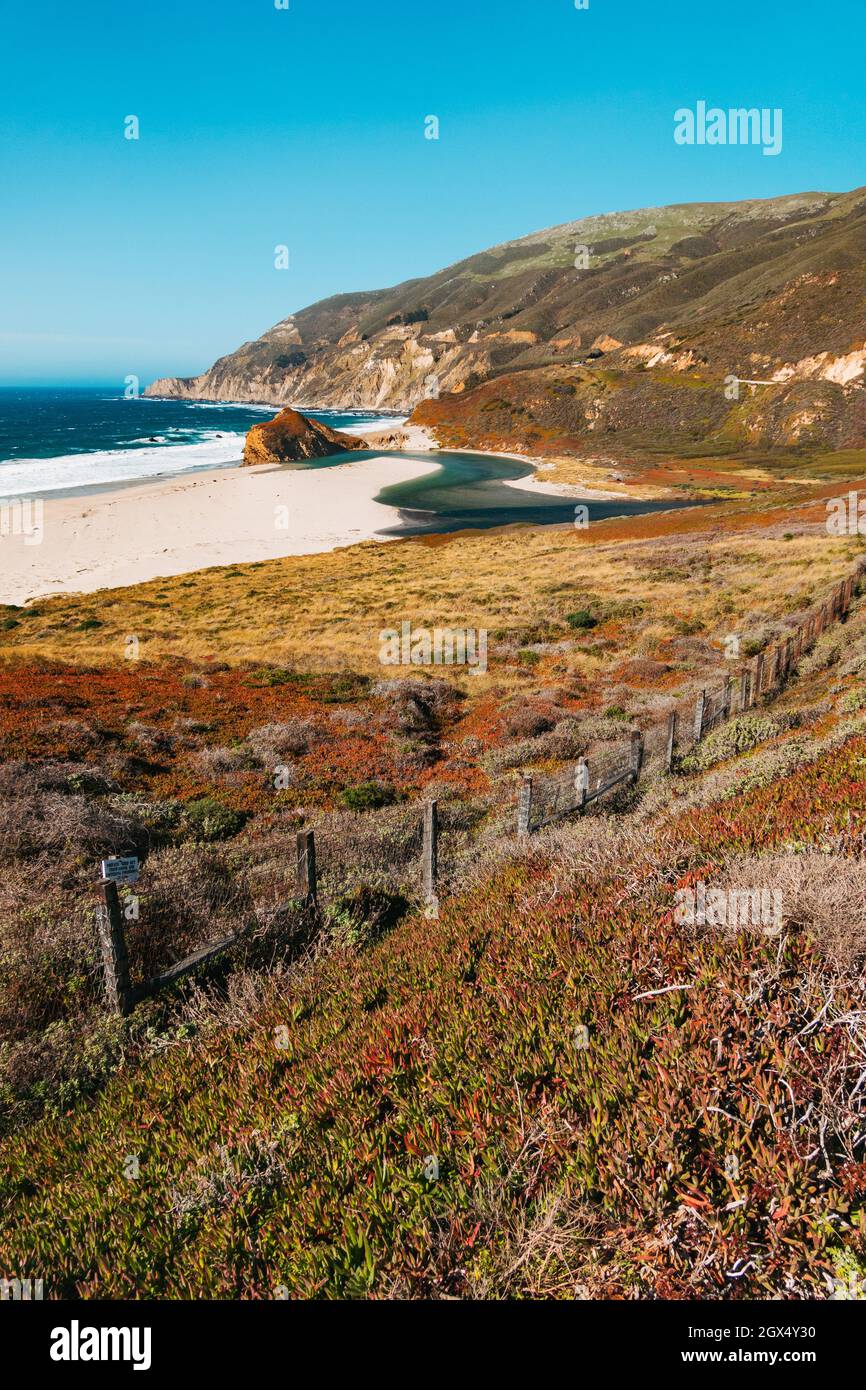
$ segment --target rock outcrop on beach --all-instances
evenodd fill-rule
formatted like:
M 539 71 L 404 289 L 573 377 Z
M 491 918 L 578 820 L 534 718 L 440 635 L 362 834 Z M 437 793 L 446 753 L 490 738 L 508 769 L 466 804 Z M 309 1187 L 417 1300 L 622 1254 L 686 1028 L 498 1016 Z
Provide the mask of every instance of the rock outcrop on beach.
M 254 426 L 248 431 L 243 456 L 243 464 L 248 465 L 286 462 L 327 456 L 367 448 L 367 442 L 359 437 L 332 430 L 327 426 L 290 408 L 285 408 L 273 419 Z
M 810 193 L 743 202 L 678 205 L 586 218 L 495 247 L 427 278 L 411 280 L 391 289 L 335 296 L 296 313 L 194 378 L 156 380 L 146 395 L 286 404 L 311 401 L 319 407 L 410 410 L 424 403 L 419 421 L 435 427 L 443 443 L 451 426 L 471 444 L 477 421 L 488 444 L 536 452 L 583 435 L 612 452 L 628 451 L 631 432 L 651 425 L 656 446 L 693 448 L 720 435 L 721 447 L 846 448 L 861 439 L 866 367 L 862 305 L 866 290 L 866 188 L 843 194 Z M 763 383 L 733 391 L 733 379 Z

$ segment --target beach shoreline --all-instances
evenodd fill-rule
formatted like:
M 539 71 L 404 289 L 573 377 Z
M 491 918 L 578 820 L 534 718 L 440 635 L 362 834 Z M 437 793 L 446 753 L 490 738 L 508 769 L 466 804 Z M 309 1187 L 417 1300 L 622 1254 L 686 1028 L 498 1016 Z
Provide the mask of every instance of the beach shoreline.
M 3 535 L 0 604 L 19 606 L 59 593 L 93 593 L 212 568 L 331 551 L 373 539 L 383 544 L 401 537 L 379 533 L 401 523 L 400 509 L 374 500 L 383 488 L 422 477 L 439 466 L 436 455 L 480 454 L 522 462 L 532 469 L 532 475 L 504 483 L 519 490 L 589 501 L 618 500 L 617 494 L 578 485 L 548 483 L 537 477 L 538 462 L 524 455 L 486 450 L 442 450 L 422 427 L 395 422 L 403 437 L 398 450 L 371 443 L 374 455 L 314 468 L 267 464 L 250 467 L 239 463 L 91 486 L 40 497 L 41 538 Z M 404 451 L 430 454 L 428 459 L 405 458 Z M 357 432 L 374 434 L 378 426 L 372 423 Z
M 374 539 L 388 543 L 376 533 L 400 522 L 400 510 L 373 500 L 385 486 L 418 478 L 438 467 L 435 461 L 412 460 L 383 454 L 320 468 L 286 468 L 279 464 L 200 470 L 81 495 L 41 498 L 41 536 L 5 535 L 1 539 L 0 603 L 19 606 L 56 593 L 91 593 L 211 568 L 328 551 Z

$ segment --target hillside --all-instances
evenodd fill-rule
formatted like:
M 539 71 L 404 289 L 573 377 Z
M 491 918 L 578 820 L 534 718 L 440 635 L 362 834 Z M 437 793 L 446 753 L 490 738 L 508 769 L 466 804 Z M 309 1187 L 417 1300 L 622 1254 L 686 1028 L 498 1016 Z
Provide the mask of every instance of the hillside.
M 861 539 L 827 537 L 821 508 L 749 502 L 603 524 L 588 537 L 568 530 L 459 537 L 232 567 L 102 596 L 53 598 L 4 618 L 0 692 L 0 1021 L 0 1249 L 9 1268 L 46 1281 L 46 1297 L 426 1297 L 821 1298 L 866 1272 L 862 1119 L 866 607 L 860 592 L 844 625 L 829 628 L 779 691 L 713 732 L 666 778 L 651 763 L 639 786 L 520 844 L 513 832 L 518 771 L 570 776 L 581 753 L 599 767 L 611 750 L 725 678 L 729 635 L 739 635 L 742 663 L 784 636 L 865 555 Z M 119 1019 L 104 1012 L 93 920 L 95 863 L 120 847 L 145 858 L 136 918 L 127 931 L 135 976 L 147 975 L 242 923 L 249 934 L 228 956 Z M 492 667 L 483 683 L 440 668 L 382 679 L 375 634 L 397 612 L 422 623 L 455 621 L 489 623 Z M 780 931 L 677 924 L 675 893 L 696 883 L 781 892 Z M 423 797 L 438 796 L 443 821 L 441 916 L 431 921 L 419 904 L 418 811 Z M 291 896 L 297 827 L 316 827 L 322 913 L 314 918 Z M 140 633 L 143 661 L 123 660 L 124 633 Z
M 492 248 L 433 275 L 388 289 L 336 296 L 296 313 L 217 363 L 200 377 L 154 381 L 147 394 L 329 407 L 360 406 L 406 410 L 439 395 L 423 409 L 447 434 L 453 419 L 465 426 L 474 386 L 504 377 L 522 377 L 522 389 L 548 394 L 555 409 L 509 425 L 500 436 L 541 452 L 550 445 L 567 453 L 588 446 L 622 455 L 648 410 L 659 445 L 687 448 L 712 438 L 729 450 L 759 447 L 843 448 L 863 438 L 864 297 L 866 293 L 866 194 L 862 189 L 844 194 L 808 193 L 761 201 L 678 205 L 586 218 Z M 724 385 L 727 376 L 776 381 L 768 390 L 743 387 L 740 403 L 725 400 Z M 576 248 L 587 248 L 586 268 L 575 268 Z M 488 420 L 487 438 L 500 438 L 499 421 Z M 563 398 L 572 399 L 572 417 L 561 419 Z M 476 443 L 474 422 L 461 436 Z

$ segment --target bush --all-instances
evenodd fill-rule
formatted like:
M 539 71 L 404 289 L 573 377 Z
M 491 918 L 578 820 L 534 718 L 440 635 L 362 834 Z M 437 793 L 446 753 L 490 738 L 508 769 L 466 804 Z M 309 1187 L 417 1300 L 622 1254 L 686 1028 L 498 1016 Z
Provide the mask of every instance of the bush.
M 581 609 L 566 615 L 566 623 L 573 629 L 588 630 L 597 626 L 598 621 L 589 611 Z
M 340 798 L 344 806 L 353 811 L 361 811 L 379 808 L 393 804 L 397 798 L 394 789 L 381 782 L 374 780 L 344 789 Z
M 760 744 L 777 737 L 786 730 L 799 723 L 799 717 L 793 713 L 772 716 L 748 714 L 733 719 L 711 733 L 690 753 L 682 759 L 681 768 L 685 773 L 702 772 L 716 763 L 747 753 Z
M 526 704 L 516 706 L 509 710 L 505 717 L 505 730 L 510 737 L 533 737 L 547 732 L 553 728 L 555 721 L 549 716 Z
M 347 945 L 360 949 L 372 945 L 392 928 L 409 907 L 408 901 L 402 895 L 366 885 L 360 885 L 348 893 L 342 895 L 326 906 L 326 919 L 328 928 L 335 939 Z
M 265 766 L 273 766 L 289 755 L 298 756 L 307 753 L 315 734 L 315 728 L 310 722 L 298 719 L 291 719 L 284 722 L 265 725 L 253 730 L 247 735 L 246 742 L 255 757 Z
M 195 754 L 194 761 L 197 767 L 206 775 L 210 777 L 217 777 L 250 768 L 252 760 L 247 750 L 218 747 L 214 747 L 201 750 Z
M 210 796 L 205 796 L 187 803 L 184 812 L 186 825 L 198 839 L 210 842 L 230 838 L 238 833 L 246 823 L 247 817 L 244 812 L 236 811 Z

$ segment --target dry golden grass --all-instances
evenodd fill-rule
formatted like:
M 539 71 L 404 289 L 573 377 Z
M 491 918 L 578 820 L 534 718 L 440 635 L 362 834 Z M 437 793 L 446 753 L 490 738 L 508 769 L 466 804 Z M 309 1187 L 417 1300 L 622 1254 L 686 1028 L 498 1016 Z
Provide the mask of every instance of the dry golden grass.
M 305 672 L 346 670 L 380 675 L 379 632 L 408 620 L 415 628 L 483 628 L 489 632 L 490 668 L 487 679 L 448 669 L 464 687 L 477 693 L 491 682 L 525 681 L 532 665 L 545 672 L 547 643 L 575 638 L 566 669 L 589 677 L 633 655 L 648 656 L 667 638 L 697 633 L 719 645 L 725 634 L 796 610 L 850 570 L 864 543 L 827 537 L 820 502 L 809 509 L 739 512 L 726 505 L 595 523 L 586 533 L 566 528 L 514 529 L 384 544 L 368 543 L 326 554 L 218 568 L 90 595 L 53 597 L 13 614 L 14 625 L 0 633 L 0 654 L 8 658 L 57 660 L 96 666 L 123 662 L 129 637 L 137 638 L 140 659 L 184 658 L 196 662 L 252 663 L 294 667 Z M 597 611 L 603 622 L 590 633 L 572 633 L 564 620 L 576 609 Z M 522 661 L 517 649 L 538 646 L 535 656 Z

